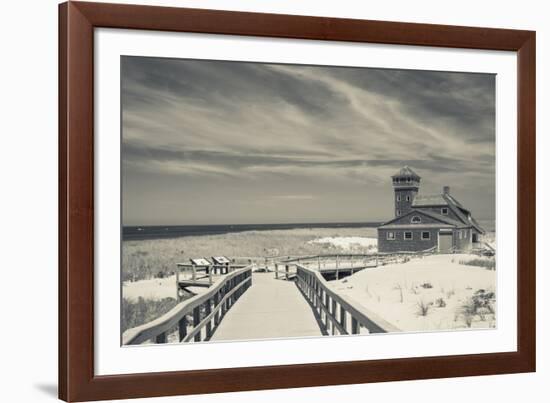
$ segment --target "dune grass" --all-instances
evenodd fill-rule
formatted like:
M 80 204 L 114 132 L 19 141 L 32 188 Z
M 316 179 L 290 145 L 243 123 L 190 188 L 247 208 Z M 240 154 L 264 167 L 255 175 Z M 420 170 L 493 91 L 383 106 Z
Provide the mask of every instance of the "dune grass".
M 376 237 L 376 229 L 372 228 L 300 228 L 302 229 L 254 231 L 216 235 L 194 236 L 166 239 L 124 241 L 122 247 L 122 281 L 134 281 L 173 274 L 178 262 L 189 262 L 189 258 L 222 255 L 233 257 L 245 256 L 301 255 L 343 252 L 341 248 L 325 243 L 308 243 L 308 241 L 324 237 L 351 236 Z
M 176 305 L 176 300 L 173 298 L 166 298 L 159 300 L 147 299 L 140 297 L 135 301 L 125 298 L 122 299 L 121 321 L 121 331 L 123 332 L 130 328 L 138 326 L 153 320 L 166 313 Z

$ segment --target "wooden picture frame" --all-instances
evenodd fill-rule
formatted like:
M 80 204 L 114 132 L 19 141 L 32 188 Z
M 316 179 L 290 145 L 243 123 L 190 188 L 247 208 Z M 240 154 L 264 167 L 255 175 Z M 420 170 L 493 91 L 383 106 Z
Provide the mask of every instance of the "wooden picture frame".
M 343 384 L 528 372 L 535 370 L 535 32 L 527 31 L 420 24 L 192 9 L 74 2 L 59 5 L 59 398 L 68 401 L 114 399 Z M 518 102 L 517 106 L 518 182 L 518 268 L 517 352 L 325 363 L 105 376 L 94 376 L 94 78 L 94 29 L 99 27 L 305 39 L 493 50 L 516 51 L 518 60 Z

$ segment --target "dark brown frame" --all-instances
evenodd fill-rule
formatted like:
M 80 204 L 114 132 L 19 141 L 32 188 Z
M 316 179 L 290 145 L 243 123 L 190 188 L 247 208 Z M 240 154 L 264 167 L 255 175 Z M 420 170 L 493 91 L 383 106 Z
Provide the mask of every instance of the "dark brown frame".
M 59 6 L 59 397 L 64 400 L 75 401 L 221 392 L 388 381 L 527 372 L 535 371 L 535 49 L 535 32 L 526 31 L 358 20 L 161 7 L 68 2 Z M 276 366 L 270 366 L 106 376 L 94 376 L 93 290 L 94 266 L 94 206 L 93 87 L 94 45 L 93 32 L 96 27 L 119 28 L 343 41 L 516 51 L 518 56 L 518 263 L 518 348 L 516 352 Z

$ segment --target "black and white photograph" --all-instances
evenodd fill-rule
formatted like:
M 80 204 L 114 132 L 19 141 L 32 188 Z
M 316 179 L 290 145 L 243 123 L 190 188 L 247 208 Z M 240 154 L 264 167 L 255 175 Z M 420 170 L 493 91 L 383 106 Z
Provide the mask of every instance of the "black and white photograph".
M 2 98 L 4 102 L 1 168 L 2 175 L 2 401 L 17 403 L 116 401 L 206 403 L 363 403 L 371 401 L 421 403 L 500 403 L 545 400 L 550 374 L 548 336 L 550 328 L 550 275 L 548 187 L 550 132 L 549 102 L 550 28 L 544 2 L 466 1 L 452 6 L 437 0 L 380 2 L 291 0 L 34 0 L 2 3 Z
M 122 165 L 122 214 L 121 327 L 123 344 L 207 342 L 408 332 L 425 332 L 496 328 L 495 151 L 495 74 L 329 66 L 299 65 L 121 56 Z

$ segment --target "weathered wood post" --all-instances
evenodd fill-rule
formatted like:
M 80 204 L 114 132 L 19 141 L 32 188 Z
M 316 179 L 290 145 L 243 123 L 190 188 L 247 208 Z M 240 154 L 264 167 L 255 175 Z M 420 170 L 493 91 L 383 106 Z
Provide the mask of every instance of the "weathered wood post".
M 324 293 L 325 304 L 324 302 L 325 308 L 325 318 L 327 334 L 329 332 L 330 324 L 330 319 L 329 321 L 330 313 L 330 307 L 329 303 L 330 297 L 326 291 Z
M 213 265 L 209 265 L 207 269 L 208 271 L 209 285 L 212 285 L 213 283 L 212 272 L 214 268 L 214 266 Z
M 333 297 L 331 303 L 331 313 L 334 320 L 336 320 L 337 311 L 336 308 L 336 301 Z M 332 327 L 332 335 L 335 335 L 336 329 L 336 328 L 333 322 Z
M 166 333 L 162 333 L 158 335 L 157 334 L 155 341 L 158 344 L 162 344 L 167 343 L 167 340 Z
M 287 263 L 285 266 L 285 279 L 288 280 L 289 278 L 289 266 Z
M 193 309 L 193 325 L 195 329 L 199 324 L 200 322 L 200 306 L 198 306 Z M 195 334 L 194 339 L 194 341 L 201 341 L 201 331 L 199 331 Z
M 212 335 L 212 322 L 213 321 L 209 320 L 206 325 L 206 339 L 210 339 L 210 338 Z M 205 307 L 205 316 L 208 316 L 211 312 L 211 301 L 209 298 L 206 302 Z
M 220 292 L 218 291 L 214 296 L 214 307 L 215 309 L 218 305 L 220 300 Z M 220 309 L 218 309 L 215 314 L 214 317 L 214 324 L 216 327 L 219 323 L 220 315 Z
M 317 256 L 318 268 L 319 271 L 321 269 L 321 265 L 320 256 Z
M 279 266 L 277 262 L 275 262 L 275 278 L 278 279 L 279 277 Z
M 187 318 L 185 315 L 179 320 L 178 325 L 179 339 L 180 343 L 186 337 L 187 333 Z
M 340 324 L 344 330 L 345 332 L 346 335 L 347 333 L 347 321 L 346 312 L 343 306 L 341 304 L 340 306 Z
M 179 302 L 180 302 L 179 287 L 180 273 L 180 269 L 178 263 L 176 266 L 176 301 Z
M 352 317 L 352 321 L 351 326 L 352 334 L 359 334 L 359 324 L 356 318 Z
M 192 281 L 195 282 L 196 280 L 196 266 L 193 262 L 192 267 Z

